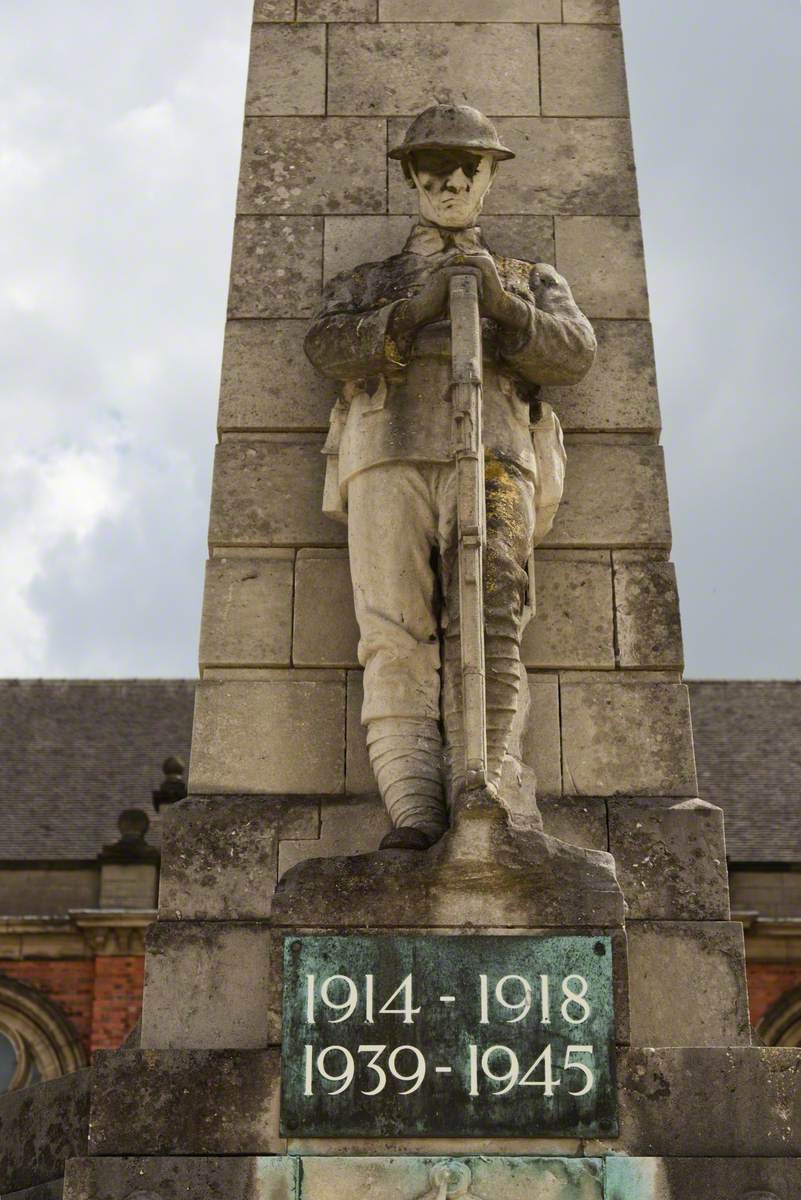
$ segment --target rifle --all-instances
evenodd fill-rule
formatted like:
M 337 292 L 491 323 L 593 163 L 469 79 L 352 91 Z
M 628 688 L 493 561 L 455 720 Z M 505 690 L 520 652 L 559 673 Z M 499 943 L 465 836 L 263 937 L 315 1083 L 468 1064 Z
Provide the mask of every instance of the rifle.
M 449 288 L 449 298 L 452 344 L 452 395 L 454 419 L 458 530 L 458 572 L 465 779 L 467 789 L 486 786 L 487 778 L 486 689 L 483 588 L 483 560 L 486 543 L 486 515 L 482 418 L 482 344 L 477 281 L 474 275 L 452 275 Z

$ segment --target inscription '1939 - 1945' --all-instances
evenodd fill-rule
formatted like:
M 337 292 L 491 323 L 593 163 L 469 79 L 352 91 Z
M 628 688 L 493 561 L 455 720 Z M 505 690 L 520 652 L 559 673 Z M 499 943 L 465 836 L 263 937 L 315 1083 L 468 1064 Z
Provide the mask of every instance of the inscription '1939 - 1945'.
M 546 1134 L 614 1134 L 613 1024 L 611 942 L 607 938 L 365 937 L 290 937 L 285 942 L 283 1126 L 286 1134 L 327 1135 Z

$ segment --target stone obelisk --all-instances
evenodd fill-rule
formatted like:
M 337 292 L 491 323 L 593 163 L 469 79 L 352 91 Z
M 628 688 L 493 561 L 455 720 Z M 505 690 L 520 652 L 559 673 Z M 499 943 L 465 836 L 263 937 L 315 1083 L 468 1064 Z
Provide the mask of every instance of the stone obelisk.
M 129 1197 L 326 1200 L 359 1193 L 394 1200 L 464 1196 L 495 1200 L 700 1200 L 801 1194 L 801 1062 L 797 1052 L 751 1046 L 741 928 L 730 921 L 722 813 L 698 798 L 675 580 L 618 5 L 612 0 L 256 0 L 220 406 L 189 797 L 169 812 L 165 830 L 158 924 L 149 934 L 141 1045 L 98 1056 L 92 1070 L 88 1151 L 66 1167 L 67 1200 L 125 1200 Z M 595 368 L 577 388 L 543 390 L 565 427 L 567 489 L 554 527 L 536 557 L 537 613 L 522 644 L 533 713 L 519 755 L 534 770 L 545 832 L 572 847 L 612 853 L 625 902 L 556 886 L 545 865 L 522 885 L 506 833 L 469 822 L 410 897 L 391 876 L 392 902 L 349 877 L 346 859 L 371 853 L 388 827 L 370 771 L 359 715 L 362 693 L 344 527 L 322 516 L 323 440 L 336 389 L 314 374 L 302 345 L 324 281 L 343 270 L 399 252 L 409 230 L 413 196 L 386 156 L 416 113 L 442 99 L 482 109 L 516 153 L 490 194 L 481 227 L 496 254 L 554 264 L 591 320 L 600 344 Z M 380 938 L 385 961 L 427 963 L 428 977 L 448 970 L 453 947 L 482 981 L 480 1024 L 492 1021 L 491 1004 L 526 1017 L 534 1001 L 522 965 L 498 981 L 482 963 L 515 953 L 594 954 L 605 997 L 606 1106 L 593 1111 L 587 1034 L 571 1047 L 575 1083 L 587 1075 L 587 1108 L 548 1121 L 533 1118 L 524 1095 L 495 1126 L 498 1045 L 472 1055 L 470 1095 L 489 1098 L 458 1118 L 445 1105 L 404 1123 L 401 1100 L 382 1110 L 348 1099 L 350 1083 L 316 1047 L 307 1049 L 305 1089 L 292 1072 L 326 1012 L 356 1011 L 371 1025 Z M 387 1078 L 422 1088 L 409 1066 L 449 1071 L 407 1035 L 406 1059 L 374 1059 Z M 331 990 L 320 965 L 336 953 L 362 955 L 359 980 Z M 303 867 L 325 883 L 301 894 L 275 886 L 289 869 L 316 857 L 338 866 Z M 341 1117 L 306 1113 L 305 1099 L 329 1096 L 332 1075 L 344 1081 Z M 563 976 L 562 1017 L 582 1024 L 582 990 Z M 381 1010 L 413 1026 L 412 991 Z M 559 1020 L 540 975 L 539 1017 Z M 304 1010 L 291 990 L 294 977 L 307 979 Z M 351 1060 L 343 1031 L 336 1064 Z M 444 1046 L 449 1022 L 432 1022 Z

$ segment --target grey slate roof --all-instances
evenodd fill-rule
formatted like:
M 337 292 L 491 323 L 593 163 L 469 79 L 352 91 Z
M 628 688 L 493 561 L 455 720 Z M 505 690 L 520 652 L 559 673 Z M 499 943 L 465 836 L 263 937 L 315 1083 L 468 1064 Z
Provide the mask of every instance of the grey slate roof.
M 194 692 L 194 680 L 0 681 L 0 860 L 93 860 L 103 844 L 117 840 L 116 817 L 126 807 L 143 807 L 155 822 L 147 840 L 158 843 L 158 821 L 151 807 L 151 791 L 160 784 L 162 760 L 174 753 L 188 764 Z M 801 862 L 801 682 L 756 682 L 731 680 L 690 682 L 700 795 L 725 809 L 728 854 L 731 861 Z
M 117 817 L 124 808 L 143 808 L 154 823 L 147 840 L 158 845 L 158 820 L 152 808 L 151 791 L 161 783 L 163 759 L 174 753 L 188 765 L 195 681 L 150 679 L 146 680 L 0 680 L 0 860 L 93 860 L 104 844 L 118 840 Z
M 690 691 L 700 797 L 722 807 L 726 818 L 727 857 L 733 862 L 801 862 L 801 681 L 760 682 L 727 680 L 691 682 Z

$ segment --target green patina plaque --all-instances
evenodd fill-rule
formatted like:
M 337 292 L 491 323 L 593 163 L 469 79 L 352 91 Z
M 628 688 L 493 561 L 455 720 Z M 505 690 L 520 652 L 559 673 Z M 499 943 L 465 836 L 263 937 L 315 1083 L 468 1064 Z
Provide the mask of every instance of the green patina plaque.
M 611 938 L 602 936 L 353 936 L 292 936 L 284 938 L 282 1132 L 289 1136 L 539 1136 L 608 1137 L 618 1135 L 614 1062 L 614 1018 Z

